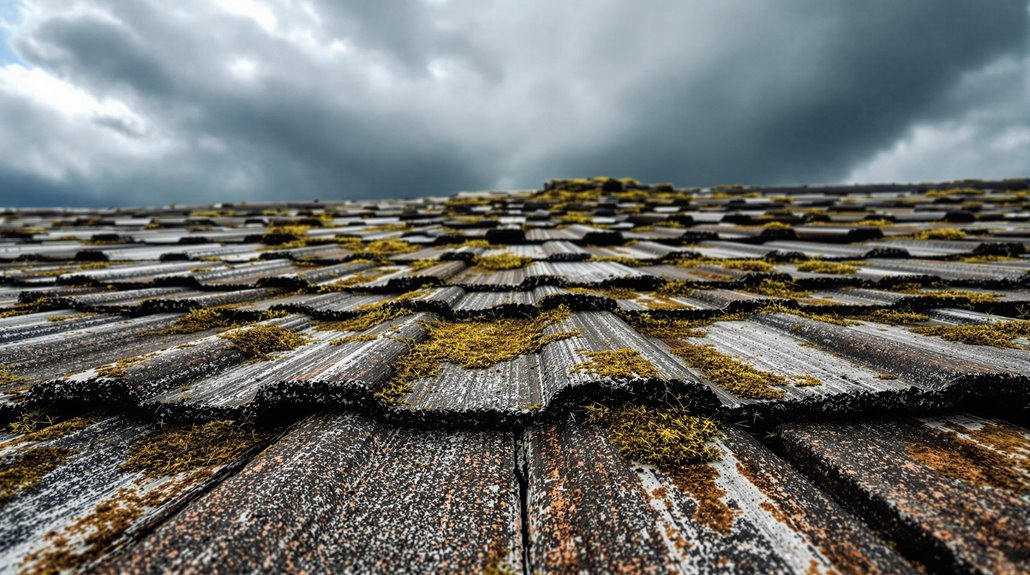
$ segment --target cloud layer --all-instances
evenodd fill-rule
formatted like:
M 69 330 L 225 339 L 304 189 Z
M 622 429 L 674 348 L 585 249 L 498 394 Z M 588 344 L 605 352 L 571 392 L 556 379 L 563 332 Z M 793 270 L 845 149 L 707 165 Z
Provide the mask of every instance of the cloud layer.
M 295 0 L 121 1 L 22 0 L 14 16 L 0 12 L 12 56 L 0 61 L 0 205 L 126 205 L 268 199 L 402 197 L 493 187 L 535 187 L 547 178 L 604 174 L 689 185 L 1025 176 L 1030 153 L 1026 74 L 1027 10 L 1021 0 L 995 0 L 988 11 L 980 0 L 807 0 L 632 3 L 627 1 L 519 2 L 446 1 L 308 2 Z

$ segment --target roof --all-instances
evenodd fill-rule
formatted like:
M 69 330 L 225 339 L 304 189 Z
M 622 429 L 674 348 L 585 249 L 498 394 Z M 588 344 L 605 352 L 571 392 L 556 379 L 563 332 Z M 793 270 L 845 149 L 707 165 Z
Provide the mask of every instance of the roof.
M 600 178 L 552 181 L 538 191 L 465 193 L 446 198 L 344 202 L 248 203 L 164 208 L 3 210 L 0 242 L 0 572 L 426 572 L 549 573 L 622 571 L 768 573 L 1023 572 L 1030 561 L 1030 320 L 1030 181 L 1020 180 L 850 186 L 679 188 Z

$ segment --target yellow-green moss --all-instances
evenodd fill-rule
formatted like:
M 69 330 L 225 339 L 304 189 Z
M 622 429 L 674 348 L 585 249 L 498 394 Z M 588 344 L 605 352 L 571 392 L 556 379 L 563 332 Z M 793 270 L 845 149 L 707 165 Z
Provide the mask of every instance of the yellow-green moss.
M 643 313 L 625 318 L 636 331 L 648 336 L 665 339 L 678 339 L 703 337 L 708 334 L 703 328 L 711 325 L 713 320 L 709 319 L 683 319 L 661 318 L 655 317 L 648 313 Z
M 742 259 L 740 260 L 726 260 L 719 263 L 723 268 L 747 271 L 764 272 L 770 272 L 775 268 L 770 262 L 757 259 Z
M 283 244 L 291 242 L 303 242 L 307 237 L 310 226 L 302 225 L 284 225 L 269 227 L 263 234 L 262 239 L 263 243 Z
M 796 264 L 797 270 L 803 272 L 821 273 L 847 275 L 856 273 L 860 269 L 856 266 L 848 263 L 831 262 L 819 260 L 807 260 Z
M 384 402 L 394 403 L 411 390 L 411 381 L 438 375 L 440 363 L 455 363 L 467 369 L 481 369 L 531 353 L 538 352 L 546 344 L 580 335 L 577 331 L 567 331 L 544 335 L 545 329 L 570 315 L 568 308 L 560 307 L 543 313 L 532 319 L 513 319 L 442 321 L 425 324 L 426 340 L 419 342 L 411 342 L 409 352 L 398 360 L 394 367 L 394 375 L 377 393 L 377 397 Z
M 50 322 L 59 322 L 68 320 L 72 319 L 76 319 L 93 316 L 97 314 L 86 312 L 88 313 L 64 314 L 51 316 L 46 319 Z
M 518 269 L 527 265 L 532 262 L 532 258 L 506 253 L 493 255 L 479 255 L 475 257 L 473 262 L 476 268 L 489 271 L 496 271 Z
M 394 267 L 393 268 L 379 269 L 372 271 L 364 271 L 355 273 L 326 285 L 320 286 L 319 291 L 325 292 L 336 291 L 344 291 L 362 284 L 374 281 L 394 271 Z
M 353 332 L 366 330 L 409 313 L 409 311 L 399 307 L 380 306 L 362 313 L 350 319 L 330 323 L 319 327 L 320 330 L 342 331 Z
M 767 278 L 755 285 L 744 288 L 747 291 L 760 295 L 789 299 L 802 298 L 810 296 L 812 292 L 798 288 L 797 284 L 793 282 L 769 279 Z
M 62 422 L 55 423 L 50 417 L 37 413 L 24 415 L 17 422 L 13 422 L 8 426 L 12 432 L 24 434 L 10 441 L 17 444 L 41 442 L 60 438 L 75 432 L 83 430 L 97 422 L 98 418 L 86 417 L 75 417 Z M 26 420 L 26 416 L 32 419 Z
M 255 326 L 226 333 L 219 336 L 230 341 L 234 347 L 249 357 L 259 360 L 266 360 L 271 359 L 270 353 L 293 350 L 309 341 L 307 337 L 293 332 L 280 326 L 271 325 L 267 326 Z
M 232 322 L 227 318 L 223 310 L 216 308 L 202 308 L 188 311 L 186 314 L 178 318 L 173 326 L 164 330 L 160 330 L 157 334 L 171 334 L 192 333 L 231 326 Z
M 138 363 L 146 359 L 146 356 L 135 356 L 137 357 L 122 358 L 113 363 L 97 367 L 95 370 L 96 375 L 100 377 L 113 378 L 120 378 L 126 376 L 128 366 Z
M 412 270 L 417 271 L 429 268 L 442 263 L 440 260 L 434 259 L 421 259 L 410 262 L 407 264 L 408 268 Z
M 629 405 L 614 409 L 598 405 L 584 407 L 587 422 L 607 427 L 607 438 L 618 447 L 621 454 L 628 459 L 659 466 L 675 467 L 692 463 L 719 460 L 720 451 L 709 443 L 721 434 L 714 420 L 693 415 L 683 408 L 664 408 Z
M 718 351 L 710 344 L 689 345 L 672 349 L 673 353 L 683 358 L 690 367 L 701 370 L 708 379 L 734 394 L 740 397 L 752 399 L 778 399 L 784 397 L 785 391 L 776 388 L 789 385 L 790 381 L 785 377 L 766 371 L 760 370 L 741 361 Z
M 584 362 L 575 364 L 572 368 L 572 372 L 590 373 L 599 377 L 605 377 L 618 379 L 647 378 L 653 378 L 658 376 L 658 370 L 651 361 L 641 355 L 638 350 L 627 348 L 582 353 L 589 359 Z
M 636 291 L 629 288 L 614 287 L 602 288 L 593 288 L 571 287 L 566 289 L 567 292 L 586 295 L 595 295 L 607 297 L 611 299 L 633 299 L 641 295 Z
M 0 505 L 4 504 L 13 498 L 19 493 L 33 490 L 40 485 L 44 477 L 63 463 L 74 451 L 70 449 L 50 446 L 42 446 L 27 449 L 16 454 L 5 458 L 0 464 Z
M 912 238 L 922 240 L 937 240 L 954 241 L 964 239 L 968 234 L 962 230 L 955 228 L 940 228 L 936 229 L 926 230 L 916 233 Z
M 268 434 L 229 420 L 199 424 L 170 427 L 159 430 L 136 442 L 129 450 L 127 458 L 120 468 L 128 472 L 141 472 L 149 478 L 174 475 L 200 468 L 225 465 L 236 461 L 239 457 L 267 439 Z
M 1017 339 L 1025 339 L 1030 338 L 1030 321 L 1024 320 L 1010 320 L 990 323 L 962 325 L 916 326 L 909 330 L 919 334 L 939 337 L 946 340 L 973 345 L 982 345 L 1003 348 L 1013 348 L 1026 349 L 1027 346 L 1013 343 Z
M 886 309 L 879 309 L 868 313 L 856 316 L 856 319 L 894 325 L 904 325 L 927 321 L 931 318 L 923 313 L 902 311 Z
M 0 386 L 4 386 L 24 380 L 24 378 L 5 368 L 0 368 Z

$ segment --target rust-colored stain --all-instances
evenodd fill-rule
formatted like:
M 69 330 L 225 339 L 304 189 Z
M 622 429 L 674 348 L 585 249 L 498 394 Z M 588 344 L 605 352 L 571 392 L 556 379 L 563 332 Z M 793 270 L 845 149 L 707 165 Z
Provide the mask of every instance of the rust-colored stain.
M 936 432 L 946 440 L 938 444 L 913 443 L 908 446 L 907 454 L 914 460 L 945 476 L 959 479 L 978 485 L 1003 489 L 1019 494 L 1030 490 L 1030 456 L 1010 455 L 984 447 L 949 431 Z M 989 430 L 986 434 L 989 440 L 998 440 L 999 430 Z M 1002 433 L 1001 441 L 1008 445 L 1012 445 L 1012 438 Z
M 726 495 L 725 491 L 717 485 L 718 471 L 715 467 L 705 463 L 697 463 L 666 470 L 676 487 L 694 497 L 697 502 L 697 508 L 693 516 L 696 521 L 716 531 L 724 532 L 730 528 L 736 513 L 727 506 L 723 499 Z

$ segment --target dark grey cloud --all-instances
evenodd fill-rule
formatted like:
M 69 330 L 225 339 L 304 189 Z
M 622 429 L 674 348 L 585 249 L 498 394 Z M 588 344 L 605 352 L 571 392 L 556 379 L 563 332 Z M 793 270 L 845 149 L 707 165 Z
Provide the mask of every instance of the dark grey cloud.
M 535 187 L 548 177 L 608 174 L 689 185 L 950 177 L 959 165 L 972 177 L 1020 176 L 1030 155 L 1030 129 L 1025 98 L 1027 7 L 1019 0 L 993 0 L 988 10 L 980 0 L 709 2 L 524 2 L 508 5 L 467 0 L 348 2 L 245 0 L 158 2 L 27 0 L 5 29 L 20 60 L 0 67 L 0 204 L 146 204 L 282 198 L 410 197 L 486 187 Z M 971 156 L 969 145 L 992 152 Z

